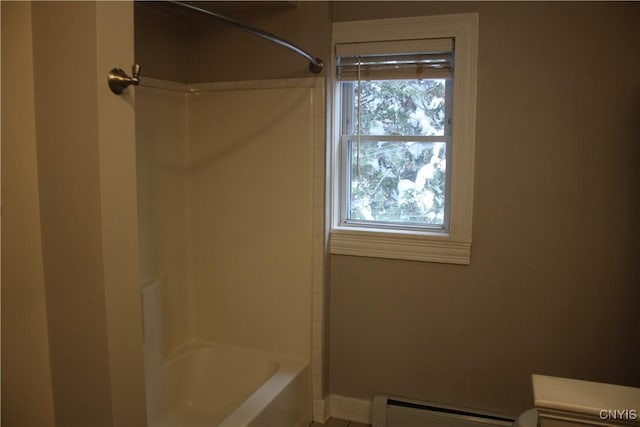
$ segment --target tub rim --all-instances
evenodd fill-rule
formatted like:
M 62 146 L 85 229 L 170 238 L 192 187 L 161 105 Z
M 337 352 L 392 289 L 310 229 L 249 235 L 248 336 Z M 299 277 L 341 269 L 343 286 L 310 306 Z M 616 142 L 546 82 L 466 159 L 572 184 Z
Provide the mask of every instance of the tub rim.
M 218 348 L 225 348 L 247 352 L 258 353 L 269 361 L 277 365 L 277 370 L 269 377 L 238 406 L 220 422 L 217 427 L 230 427 L 247 426 L 261 414 L 268 406 L 274 400 L 309 366 L 309 362 L 304 360 L 279 353 L 251 347 L 246 347 L 230 344 L 198 340 L 193 340 L 182 345 L 173 350 L 161 363 L 161 369 L 169 368 L 173 364 L 188 356 L 194 352 Z

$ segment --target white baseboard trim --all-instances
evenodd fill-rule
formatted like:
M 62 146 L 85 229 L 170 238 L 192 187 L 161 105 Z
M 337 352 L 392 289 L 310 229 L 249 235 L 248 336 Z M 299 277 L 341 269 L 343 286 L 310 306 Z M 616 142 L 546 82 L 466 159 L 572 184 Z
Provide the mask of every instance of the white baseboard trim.
M 326 398 L 324 399 L 314 399 L 313 402 L 312 416 L 313 422 L 324 424 L 327 422 L 330 416 L 329 413 L 329 408 L 328 399 Z
M 369 400 L 352 398 L 334 394 L 328 395 L 329 411 L 330 417 L 366 424 L 371 424 L 372 416 L 371 418 L 372 402 L 373 401 Z

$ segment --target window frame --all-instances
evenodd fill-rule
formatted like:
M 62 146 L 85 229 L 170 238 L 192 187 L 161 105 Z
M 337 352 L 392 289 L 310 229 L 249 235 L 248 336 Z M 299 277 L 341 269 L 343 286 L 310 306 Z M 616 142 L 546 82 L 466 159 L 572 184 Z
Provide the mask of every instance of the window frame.
M 339 22 L 333 24 L 332 53 L 338 43 L 360 43 L 443 38 L 453 38 L 455 42 L 455 72 L 453 84 L 453 143 L 448 144 L 447 163 L 447 173 L 450 173 L 448 230 L 420 229 L 354 225 L 341 222 L 344 172 L 341 160 L 342 148 L 341 109 L 343 105 L 335 66 L 331 66 L 329 108 L 331 113 L 328 121 L 330 140 L 328 151 L 329 190 L 328 197 L 330 216 L 329 239 L 329 253 L 336 254 L 460 264 L 470 264 L 471 249 L 476 113 L 478 29 L 478 13 Z

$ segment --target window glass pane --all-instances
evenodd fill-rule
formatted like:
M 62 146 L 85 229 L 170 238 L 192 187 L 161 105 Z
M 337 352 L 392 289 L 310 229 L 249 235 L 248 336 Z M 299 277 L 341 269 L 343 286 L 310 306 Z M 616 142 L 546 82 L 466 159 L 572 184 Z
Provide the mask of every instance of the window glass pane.
M 349 189 L 347 214 L 349 220 L 369 221 L 440 226 L 444 225 L 445 206 L 446 158 L 446 142 L 376 141 L 362 141 L 358 143 L 353 139 L 349 144 Z
M 365 135 L 412 135 L 435 136 L 444 135 L 445 113 L 445 79 L 428 79 L 414 80 L 383 80 L 363 81 L 351 83 L 354 91 L 353 100 L 354 127 L 353 132 Z M 358 119 L 361 123 L 358 130 Z M 361 107 L 358 110 L 358 101 Z

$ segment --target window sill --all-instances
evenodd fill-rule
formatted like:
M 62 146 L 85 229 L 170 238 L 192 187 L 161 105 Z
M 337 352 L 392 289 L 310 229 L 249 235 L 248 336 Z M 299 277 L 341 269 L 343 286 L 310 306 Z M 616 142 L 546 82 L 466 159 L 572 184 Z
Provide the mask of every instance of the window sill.
M 405 260 L 470 265 L 471 242 L 453 241 L 447 233 L 436 233 L 401 231 L 390 232 L 373 229 L 365 229 L 350 227 L 341 227 L 330 230 L 329 249 L 330 254 L 348 255 Z

